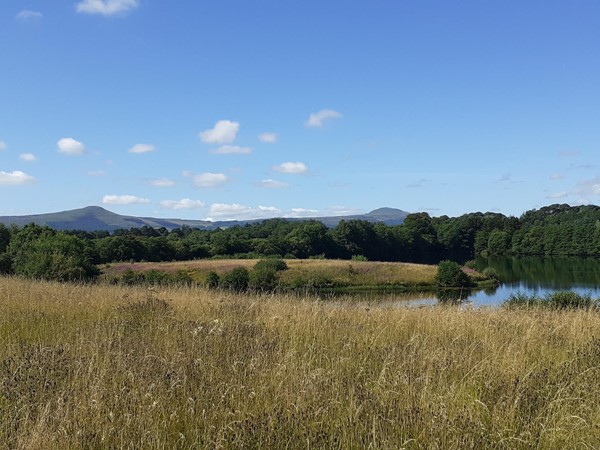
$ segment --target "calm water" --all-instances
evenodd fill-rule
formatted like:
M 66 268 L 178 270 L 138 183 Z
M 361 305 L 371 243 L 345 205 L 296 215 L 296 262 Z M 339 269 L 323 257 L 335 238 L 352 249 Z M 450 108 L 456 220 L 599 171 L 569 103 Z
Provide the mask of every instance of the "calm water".
M 589 294 L 594 298 L 600 298 L 600 260 L 592 258 L 537 258 L 530 257 L 526 258 L 512 258 L 478 259 L 476 263 L 477 269 L 482 270 L 487 267 L 491 267 L 495 269 L 503 282 L 498 288 L 488 290 L 468 292 L 463 293 L 462 303 L 477 306 L 498 306 L 512 294 L 519 292 L 529 295 L 534 294 L 542 296 L 552 292 L 564 290 L 575 291 L 582 294 Z M 397 298 L 390 297 L 383 302 L 390 306 L 403 305 L 409 306 L 432 305 L 445 301 L 452 301 L 457 299 L 440 299 L 438 294 L 422 294 L 415 294 L 413 298 L 408 298 L 404 295 Z

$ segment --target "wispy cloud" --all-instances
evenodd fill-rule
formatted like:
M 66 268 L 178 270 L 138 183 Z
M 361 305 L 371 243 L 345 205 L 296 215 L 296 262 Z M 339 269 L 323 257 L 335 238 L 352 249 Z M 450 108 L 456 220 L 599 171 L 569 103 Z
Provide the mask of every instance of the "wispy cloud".
M 88 176 L 97 177 L 103 176 L 106 175 L 106 172 L 102 170 L 94 170 L 92 171 L 88 171 L 87 174 Z
M 308 167 L 302 162 L 285 162 L 271 168 L 275 171 L 288 174 L 304 174 L 308 172 Z
M 205 203 L 199 200 L 193 200 L 188 198 L 184 198 L 179 200 L 165 200 L 160 202 L 160 204 L 163 208 L 172 210 L 193 209 L 198 209 L 204 207 Z
M 193 178 L 195 186 L 202 188 L 211 188 L 219 186 L 227 182 L 228 178 L 224 173 L 217 173 L 207 172 L 201 174 L 195 175 Z
M 19 158 L 22 160 L 28 162 L 32 162 L 37 160 L 37 158 L 34 154 L 30 153 L 24 153 L 19 156 Z
M 309 119 L 304 123 L 308 127 L 322 127 L 325 121 L 331 119 L 341 118 L 342 114 L 334 110 L 330 109 L 324 109 L 318 112 L 310 114 Z
M 168 178 L 158 178 L 160 179 L 155 179 L 151 181 L 151 185 L 155 186 L 156 187 L 172 187 L 176 185 L 176 182 Z
M 28 10 L 22 10 L 16 15 L 16 19 L 23 22 L 30 21 L 35 21 L 40 20 L 44 17 L 42 13 L 38 11 Z
M 150 200 L 146 198 L 142 198 L 132 195 L 105 195 L 102 199 L 102 204 L 113 205 L 121 205 L 142 204 L 146 204 L 150 203 Z
M 552 181 L 556 181 L 561 180 L 565 178 L 562 174 L 556 173 L 552 174 L 551 174 L 549 178 Z
M 564 191 L 559 191 L 561 192 L 556 192 L 548 195 L 548 196 L 545 197 L 548 199 L 557 199 L 564 198 L 569 196 L 569 193 Z
M 8 146 L 4 141 L 0 140 L 0 151 L 4 150 L 8 148 Z
M 0 171 L 0 185 L 21 185 L 34 183 L 36 181 L 34 177 L 27 174 L 21 171 L 16 171 L 8 172 Z
M 319 211 L 314 209 L 296 208 L 291 208 L 293 209 L 282 217 L 291 218 L 312 217 L 313 217 L 319 213 Z
M 215 203 L 210 206 L 209 211 L 210 216 L 207 220 L 244 220 L 264 218 L 273 217 L 281 214 L 281 210 L 272 206 L 264 206 L 252 207 L 235 203 L 231 204 Z
M 581 152 L 577 150 L 565 150 L 567 151 L 563 151 L 559 152 L 559 156 L 566 158 L 571 158 L 579 156 Z
M 429 180 L 424 178 L 423 178 L 411 183 L 407 184 L 406 187 L 407 188 L 420 188 L 424 186 L 425 184 L 429 182 Z
M 155 151 L 155 146 L 150 144 L 137 144 L 127 150 L 130 153 L 136 154 L 140 154 L 149 153 Z
M 289 184 L 285 182 L 278 181 L 273 179 L 264 179 L 266 180 L 261 180 L 258 184 L 260 187 L 270 189 L 278 189 L 285 188 L 289 187 Z
M 139 6 L 139 0 L 83 0 L 76 4 L 76 11 L 81 13 L 102 15 L 107 17 L 126 13 L 135 9 Z
M 583 196 L 600 195 L 600 176 L 592 179 L 584 180 L 578 183 L 575 189 L 574 188 L 574 193 Z
M 354 215 L 363 214 L 363 211 L 360 209 L 352 207 L 342 206 L 337 205 L 335 206 L 331 206 L 326 209 L 327 213 L 334 216 L 349 215 Z
M 224 145 L 216 149 L 212 150 L 211 149 L 211 153 L 216 154 L 248 154 L 252 153 L 252 148 L 248 147 L 244 147 L 231 145 Z
M 85 145 L 82 143 L 74 139 L 69 137 L 70 138 L 64 138 L 60 139 L 57 143 L 58 151 L 63 154 L 75 156 L 82 155 L 85 153 Z
M 266 132 L 259 135 L 258 138 L 261 142 L 268 143 L 276 143 L 278 138 L 277 134 L 275 133 L 270 132 Z
M 235 140 L 241 124 L 237 122 L 226 120 L 219 120 L 213 128 L 200 132 L 199 137 L 203 142 L 213 144 L 230 144 Z

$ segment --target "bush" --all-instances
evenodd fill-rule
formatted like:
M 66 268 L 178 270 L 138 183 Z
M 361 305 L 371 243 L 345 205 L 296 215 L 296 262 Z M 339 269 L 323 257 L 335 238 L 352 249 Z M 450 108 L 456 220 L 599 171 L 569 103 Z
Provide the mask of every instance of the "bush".
M 482 273 L 486 278 L 499 282 L 500 280 L 498 272 L 493 268 L 489 267 L 488 267 L 484 269 Z
M 351 260 L 354 261 L 364 261 L 364 262 L 368 261 L 368 258 L 362 255 L 352 255 Z
M 271 268 L 262 266 L 264 267 L 256 267 L 250 272 L 249 277 L 249 288 L 254 291 L 261 292 L 273 292 L 277 288 L 278 282 L 277 271 Z
M 254 270 L 260 270 L 267 269 L 275 271 L 275 272 L 287 270 L 288 268 L 287 264 L 281 259 L 263 259 L 255 263 Z
M 120 279 L 120 283 L 127 285 L 132 285 L 141 284 L 145 281 L 145 277 L 144 273 L 140 272 L 133 271 L 132 269 L 126 269 L 123 273 Z
M 436 276 L 436 282 L 438 286 L 443 288 L 460 287 L 468 287 L 471 283 L 466 273 L 464 272 L 459 264 L 455 262 L 446 260 L 447 261 L 441 261 L 438 266 L 438 272 Z
M 210 271 L 207 275 L 206 282 L 206 286 L 210 289 L 217 289 L 219 286 L 220 278 L 218 274 L 214 271 Z
M 242 267 L 237 267 L 221 276 L 219 285 L 221 288 L 230 290 L 234 292 L 243 292 L 247 291 L 249 283 L 249 272 L 246 268 Z

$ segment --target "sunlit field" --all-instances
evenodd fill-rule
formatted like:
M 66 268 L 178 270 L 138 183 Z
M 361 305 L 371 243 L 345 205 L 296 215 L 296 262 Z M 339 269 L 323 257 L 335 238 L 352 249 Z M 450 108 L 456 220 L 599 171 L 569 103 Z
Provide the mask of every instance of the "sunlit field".
M 291 286 L 308 284 L 311 280 L 316 281 L 326 279 L 337 285 L 358 286 L 388 285 L 397 286 L 418 286 L 433 285 L 437 270 L 437 266 L 420 264 L 339 260 L 302 259 L 289 259 L 285 261 L 289 269 L 280 274 L 282 284 Z M 209 271 L 214 271 L 220 275 L 229 271 L 236 267 L 243 267 L 250 269 L 259 261 L 254 259 L 245 260 L 241 259 L 206 259 L 194 261 L 154 263 L 118 263 L 101 266 L 101 270 L 105 273 L 105 278 L 121 274 L 128 269 L 140 271 L 158 270 L 168 272 L 187 271 L 197 282 L 204 282 Z
M 81 448 L 424 448 L 454 449 L 475 448 L 600 448 L 600 315 L 592 311 L 567 311 L 488 309 L 479 310 L 444 307 L 382 309 L 376 303 L 322 302 L 309 297 L 236 295 L 202 288 L 155 288 L 58 284 L 0 278 L 0 448 L 46 449 Z

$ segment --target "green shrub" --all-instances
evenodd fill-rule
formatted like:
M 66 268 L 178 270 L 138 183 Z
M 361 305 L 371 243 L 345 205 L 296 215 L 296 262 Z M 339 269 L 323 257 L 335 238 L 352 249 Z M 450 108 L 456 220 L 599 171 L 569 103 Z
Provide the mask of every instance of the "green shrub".
M 455 262 L 446 260 L 447 261 L 441 261 L 438 266 L 438 272 L 436 276 L 436 282 L 438 286 L 443 288 L 460 287 L 468 287 L 471 283 L 466 273 L 464 272 L 459 264 Z
M 273 292 L 277 288 L 278 282 L 277 271 L 272 268 L 264 266 L 260 266 L 254 268 L 249 275 L 249 288 L 254 291 L 259 292 Z
M 362 255 L 352 255 L 351 260 L 354 261 L 368 261 L 368 258 Z
M 281 259 L 262 259 L 256 263 L 253 270 L 260 270 L 267 269 L 275 271 L 275 272 L 287 270 L 288 268 L 287 264 Z
M 135 271 L 131 269 L 126 269 L 123 273 L 120 278 L 120 283 L 127 285 L 134 285 L 141 284 L 145 281 L 145 277 L 144 273 Z
M 214 271 L 210 271 L 207 275 L 206 282 L 206 286 L 210 289 L 216 289 L 219 287 L 220 279 L 219 275 Z
M 232 270 L 228 272 L 221 276 L 219 286 L 224 289 L 230 290 L 234 292 L 243 292 L 247 291 L 249 282 L 249 272 L 246 268 L 242 267 L 237 267 Z
M 499 282 L 500 280 L 498 272 L 493 268 L 489 267 L 486 267 L 482 272 L 482 273 L 486 278 Z

